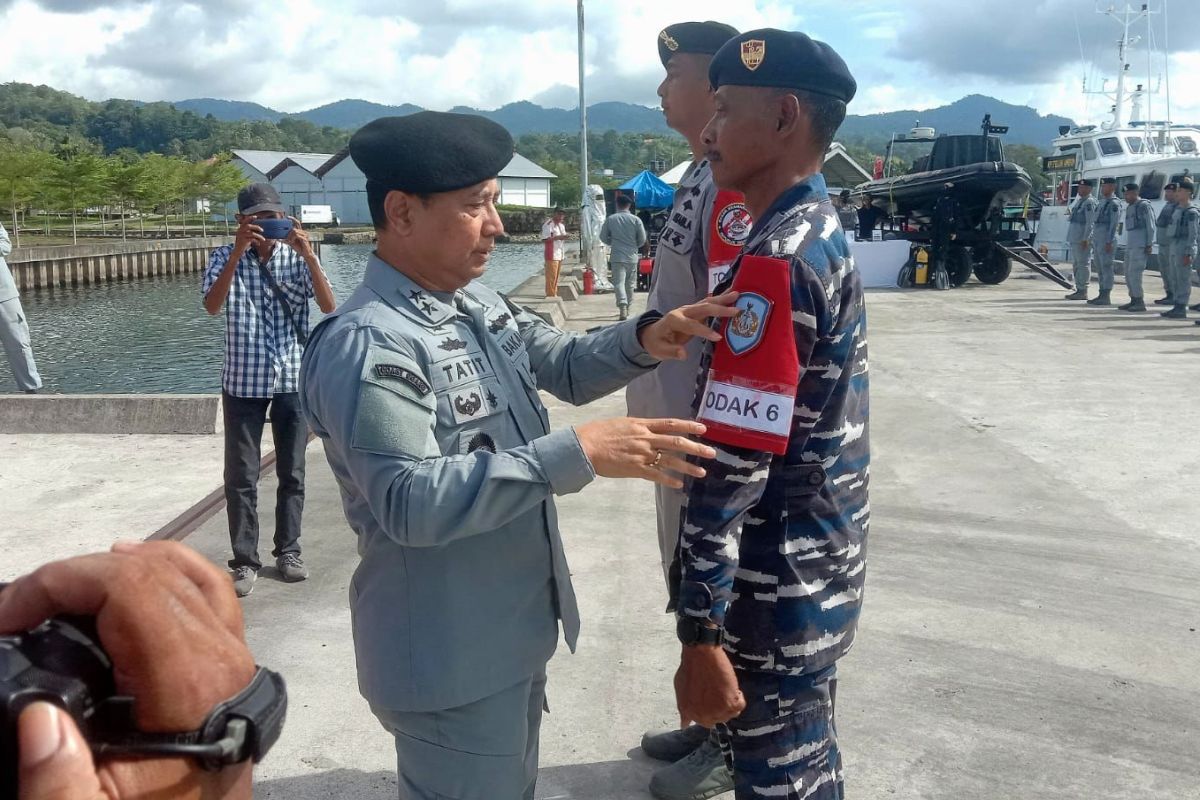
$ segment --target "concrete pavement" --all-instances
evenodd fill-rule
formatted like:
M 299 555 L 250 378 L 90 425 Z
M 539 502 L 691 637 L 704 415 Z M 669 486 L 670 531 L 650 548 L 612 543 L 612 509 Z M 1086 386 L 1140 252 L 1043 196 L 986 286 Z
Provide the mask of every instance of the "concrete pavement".
M 1061 301 L 1058 287 L 1017 274 L 1000 287 L 971 284 L 954 292 L 886 291 L 868 293 L 873 402 L 872 524 L 866 602 L 858 644 L 841 665 L 838 713 L 849 797 L 1008 800 L 1012 798 L 1200 798 L 1200 588 L 1200 538 L 1193 525 L 1200 507 L 1188 482 L 1200 459 L 1200 430 L 1186 414 L 1200 390 L 1200 328 Z M 642 730 L 674 722 L 671 678 L 678 656 L 658 568 L 650 484 L 603 479 L 558 503 L 585 625 L 576 656 L 561 649 L 552 662 L 538 797 L 612 800 L 643 797 L 653 765 L 635 749 Z M 306 584 L 284 585 L 264 574 L 245 604 L 249 639 L 258 659 L 288 676 L 292 700 L 286 732 L 258 773 L 259 798 L 393 798 L 396 793 L 392 744 L 357 695 L 345 594 L 358 556 L 319 444 L 310 446 L 304 545 L 313 576 Z M 547 399 L 555 427 L 624 411 L 616 394 L 581 410 Z M 572 325 L 585 328 L 616 319 L 611 295 L 572 303 Z M 187 542 L 221 563 L 229 550 L 222 515 L 193 534 Z M 272 481 L 263 481 L 263 530 L 269 532 Z

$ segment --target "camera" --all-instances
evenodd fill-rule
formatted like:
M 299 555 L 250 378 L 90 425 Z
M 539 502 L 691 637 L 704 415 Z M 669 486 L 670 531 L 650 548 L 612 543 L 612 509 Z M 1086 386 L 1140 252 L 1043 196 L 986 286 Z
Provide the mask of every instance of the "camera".
M 17 719 L 24 708 L 35 701 L 47 701 L 55 704 L 72 716 L 86 738 L 100 723 L 98 712 L 103 702 L 115 695 L 111 661 L 99 645 L 93 621 L 79 618 L 55 618 L 26 633 L 0 637 L 0 800 L 17 797 Z

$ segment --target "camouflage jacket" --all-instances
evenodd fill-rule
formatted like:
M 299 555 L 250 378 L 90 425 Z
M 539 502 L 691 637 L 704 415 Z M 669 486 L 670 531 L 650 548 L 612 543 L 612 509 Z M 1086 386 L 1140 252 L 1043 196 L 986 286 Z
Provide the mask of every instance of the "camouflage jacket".
M 672 607 L 680 614 L 709 619 L 726 627 L 726 649 L 738 668 L 792 674 L 814 671 L 835 662 L 852 644 L 862 600 L 869 507 L 868 382 L 864 298 L 860 279 L 821 175 L 813 176 L 780 196 L 755 229 L 743 253 L 790 258 L 792 265 L 792 318 L 801 371 L 786 456 L 717 444 L 718 458 L 706 464 L 708 476 L 690 481 L 675 566 L 680 574 Z M 700 365 L 701 392 L 711 357 L 710 344 Z

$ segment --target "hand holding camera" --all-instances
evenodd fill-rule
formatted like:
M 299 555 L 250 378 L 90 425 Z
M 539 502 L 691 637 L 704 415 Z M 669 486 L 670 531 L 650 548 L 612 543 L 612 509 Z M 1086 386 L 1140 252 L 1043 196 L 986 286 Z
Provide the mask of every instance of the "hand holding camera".
M 285 706 L 280 678 L 257 668 L 244 642 L 241 610 L 226 575 L 194 551 L 174 542 L 117 544 L 111 553 L 83 556 L 45 565 L 0 592 L 0 774 L 0 781 L 9 780 L 14 755 L 21 799 L 163 797 L 251 797 L 251 754 L 257 760 L 278 734 Z M 31 694 L 27 681 L 10 679 L 22 670 L 41 679 Z M 197 732 L 194 744 L 179 746 L 177 737 L 159 735 Z M 253 745 L 230 747 L 239 732 L 242 739 L 253 739 Z M 54 698 L 62 710 L 28 700 Z M 0 783 L 0 797 L 11 797 L 13 788 Z M 103 757 L 95 762 L 83 738 Z M 16 753 L 7 752 L 16 730 Z M 223 760 L 216 752 L 223 746 L 229 751 Z M 118 744 L 105 749 L 105 738 Z

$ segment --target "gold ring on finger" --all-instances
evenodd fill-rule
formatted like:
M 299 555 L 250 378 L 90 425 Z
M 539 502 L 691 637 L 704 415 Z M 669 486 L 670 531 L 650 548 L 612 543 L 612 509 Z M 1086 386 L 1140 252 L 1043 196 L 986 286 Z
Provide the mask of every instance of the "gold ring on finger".
M 658 467 L 663 457 L 663 452 L 659 449 L 656 453 L 655 459 L 649 464 L 649 467 L 652 468 Z

